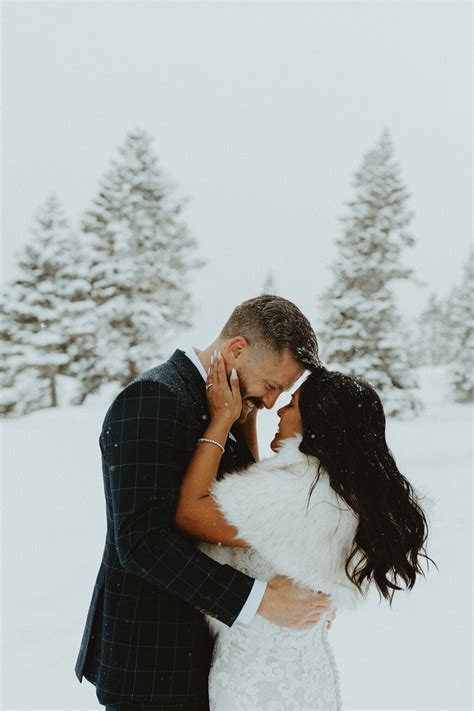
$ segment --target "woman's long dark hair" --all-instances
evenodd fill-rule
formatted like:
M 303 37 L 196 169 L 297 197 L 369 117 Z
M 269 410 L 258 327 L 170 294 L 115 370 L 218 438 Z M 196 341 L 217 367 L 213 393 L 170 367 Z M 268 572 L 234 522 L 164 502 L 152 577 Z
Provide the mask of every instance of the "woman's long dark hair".
M 424 546 L 428 533 L 427 520 L 412 486 L 400 472 L 388 447 L 385 436 L 385 416 L 380 397 L 367 381 L 315 366 L 301 388 L 299 403 L 304 429 L 300 450 L 317 458 L 329 477 L 331 486 L 353 510 L 360 519 L 353 546 L 345 567 L 346 573 L 359 590 L 373 580 L 382 596 L 392 602 L 394 591 L 404 589 L 398 585 L 399 579 L 404 581 L 406 590 L 413 588 L 417 574 L 425 575 L 419 564 L 420 557 L 433 561 L 427 554 Z M 310 497 L 320 475 L 320 470 L 309 492 Z

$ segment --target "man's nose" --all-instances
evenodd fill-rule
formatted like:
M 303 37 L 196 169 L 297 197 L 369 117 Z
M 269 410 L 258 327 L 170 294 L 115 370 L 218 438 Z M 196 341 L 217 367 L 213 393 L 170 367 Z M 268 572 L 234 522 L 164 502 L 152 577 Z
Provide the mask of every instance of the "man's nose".
M 279 393 L 267 393 L 265 396 L 261 397 L 261 401 L 262 401 L 265 407 L 265 408 L 270 409 L 273 407 L 279 395 Z

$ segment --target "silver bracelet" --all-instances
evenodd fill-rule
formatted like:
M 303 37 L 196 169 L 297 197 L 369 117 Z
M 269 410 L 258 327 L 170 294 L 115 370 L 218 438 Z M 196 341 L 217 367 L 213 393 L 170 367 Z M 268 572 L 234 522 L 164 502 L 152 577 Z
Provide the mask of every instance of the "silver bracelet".
M 203 442 L 205 442 L 213 444 L 219 447 L 223 453 L 225 452 L 225 448 L 218 442 L 212 439 L 204 438 L 200 438 L 199 440 L 198 438 L 198 443 Z

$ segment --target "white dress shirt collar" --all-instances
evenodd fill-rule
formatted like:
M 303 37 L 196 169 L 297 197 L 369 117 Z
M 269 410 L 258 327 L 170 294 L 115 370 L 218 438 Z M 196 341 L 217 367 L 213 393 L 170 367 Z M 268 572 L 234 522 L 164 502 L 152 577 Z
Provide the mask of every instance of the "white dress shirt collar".
M 197 354 L 201 351 L 199 349 L 192 347 L 185 350 L 185 355 L 188 357 L 198 370 L 203 378 L 205 382 L 207 378 L 207 374 Z

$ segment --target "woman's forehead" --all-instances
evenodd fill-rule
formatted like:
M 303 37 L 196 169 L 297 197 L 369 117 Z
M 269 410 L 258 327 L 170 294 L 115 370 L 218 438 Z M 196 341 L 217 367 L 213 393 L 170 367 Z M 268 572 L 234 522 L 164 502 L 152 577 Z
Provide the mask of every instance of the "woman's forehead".
M 299 386 L 294 392 L 292 396 L 294 400 L 298 401 L 301 391 L 301 387 L 303 386 Z

